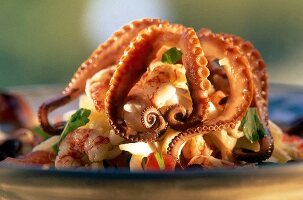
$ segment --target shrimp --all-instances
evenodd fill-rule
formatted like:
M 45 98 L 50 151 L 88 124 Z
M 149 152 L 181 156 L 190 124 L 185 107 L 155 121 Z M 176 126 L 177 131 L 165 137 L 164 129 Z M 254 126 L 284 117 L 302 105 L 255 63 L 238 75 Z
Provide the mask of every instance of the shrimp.
M 114 158 L 120 154 L 121 152 L 119 148 L 112 145 L 109 138 L 102 135 L 102 131 L 94 129 L 77 129 L 70 133 L 62 142 L 59 147 L 59 152 L 56 158 L 55 163 L 56 168 L 64 168 L 75 167 L 92 166 L 90 167 L 98 166 L 102 166 L 102 161 L 106 159 L 110 159 Z
M 182 150 L 183 155 L 186 160 L 190 161 L 193 157 L 202 155 L 207 156 L 211 156 L 211 155 L 213 151 L 205 141 L 201 135 L 197 135 L 199 136 L 194 137 L 187 142 Z

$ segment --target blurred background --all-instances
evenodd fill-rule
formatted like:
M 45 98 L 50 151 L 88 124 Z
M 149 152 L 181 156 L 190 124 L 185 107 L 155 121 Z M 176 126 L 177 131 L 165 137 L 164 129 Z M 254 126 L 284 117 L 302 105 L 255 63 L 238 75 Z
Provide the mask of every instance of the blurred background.
M 188 26 L 193 26 L 197 31 L 202 27 L 207 27 L 216 32 L 224 32 L 236 34 L 252 42 L 261 52 L 267 64 L 271 82 L 278 82 L 303 85 L 302 79 L 303 75 L 303 17 L 302 13 L 303 1 L 299 0 L 288 1 L 282 0 L 177 0 L 168 1 L 162 0 L 131 0 L 127 1 L 119 0 L 31 0 L 24 1 L 15 0 L 0 0 L 0 87 L 6 87 L 42 84 L 64 84 L 68 82 L 77 68 L 101 42 L 105 41 L 115 30 L 132 20 L 145 17 L 157 17 L 168 20 L 174 23 L 181 23 Z

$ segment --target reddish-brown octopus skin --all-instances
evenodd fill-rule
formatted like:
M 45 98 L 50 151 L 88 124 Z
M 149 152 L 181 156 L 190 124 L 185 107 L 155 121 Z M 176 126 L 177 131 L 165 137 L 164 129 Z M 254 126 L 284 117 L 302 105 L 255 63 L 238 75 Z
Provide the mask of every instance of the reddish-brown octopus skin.
M 253 46 L 251 42 L 245 41 L 241 38 L 237 36 L 228 34 L 220 34 L 225 38 L 223 39 L 232 41 L 233 44 L 240 47 L 244 55 L 248 58 L 253 76 L 254 90 L 254 103 L 258 110 L 258 112 L 261 118 L 266 124 L 267 127 L 268 125 L 268 76 L 266 70 L 266 65 L 264 61 L 261 56 L 260 52 Z
M 268 134 L 259 140 L 260 146 L 260 152 L 251 152 L 247 150 L 243 149 L 234 149 L 234 157 L 238 160 L 254 163 L 255 162 L 259 162 L 268 159 L 271 155 L 274 147 L 273 142 L 268 126 L 268 111 L 267 107 L 268 105 L 267 92 L 268 94 L 267 88 L 268 88 L 266 68 L 265 63 L 261 57 L 260 54 L 253 46 L 250 42 L 247 42 L 237 36 L 230 35 L 224 34 L 212 34 L 211 31 L 203 29 L 199 34 L 200 38 L 206 37 L 216 37 L 221 38 L 221 40 L 227 41 L 232 43 L 232 45 L 238 47 L 241 51 L 243 55 L 247 58 L 252 75 L 253 87 L 253 101 L 251 106 L 256 106 L 260 117 L 263 122 L 266 127 L 267 125 Z
M 147 27 L 156 24 L 165 23 L 167 22 L 157 19 L 143 19 L 134 21 L 129 24 L 124 26 L 113 34 L 108 40 L 99 46 L 85 62 L 81 64 L 68 85 L 61 94 L 56 97 L 45 102 L 40 106 L 38 113 L 40 123 L 42 128 L 47 132 L 51 134 L 58 134 L 63 131 L 62 126 L 52 126 L 49 122 L 48 118 L 48 114 L 57 108 L 66 104 L 73 100 L 77 97 L 84 91 L 86 80 L 102 69 L 109 67 L 117 63 L 122 55 L 125 49 L 129 44 L 136 36 L 141 30 Z
M 191 96 L 193 109 L 191 113 L 183 106 L 179 104 L 170 106 L 170 107 L 165 114 L 166 115 L 166 119 L 172 128 L 178 130 L 184 130 L 188 128 L 196 125 L 200 123 L 205 120 L 208 112 L 208 105 L 209 99 L 207 91 L 208 91 L 211 85 L 210 81 L 206 78 L 209 76 L 209 71 L 207 67 L 206 67 L 208 63 L 205 57 L 198 38 L 195 31 L 190 28 L 184 32 L 179 44 L 181 49 L 183 53 L 182 58 L 182 62 L 186 70 L 186 76 L 188 84 L 188 88 Z M 181 117 L 181 120 L 176 119 Z
M 274 146 L 273 141 L 268 125 L 268 83 L 267 79 L 266 65 L 259 52 L 249 41 L 245 41 L 241 38 L 237 36 L 223 33 L 218 35 L 224 40 L 229 41 L 235 46 L 238 46 L 242 52 L 243 55 L 247 57 L 252 75 L 253 84 L 254 92 L 254 96 L 253 101 L 251 106 L 255 106 L 257 109 L 261 120 L 267 128 L 268 134 L 259 140 L 260 146 L 260 152 L 250 152 L 244 149 L 234 149 L 234 156 L 239 160 L 248 162 L 252 162 L 262 161 L 267 159 L 271 156 Z M 200 31 L 200 35 L 207 34 L 207 35 L 212 34 L 211 31 L 205 29 Z
M 141 133 L 129 134 L 125 123 L 121 115 L 125 99 L 130 90 L 139 80 L 141 76 L 145 73 L 150 62 L 153 60 L 161 46 L 165 45 L 180 48 L 183 53 L 182 59 L 184 67 L 185 67 L 188 84 L 193 103 L 193 110 L 192 114 L 201 122 L 206 112 L 205 106 L 208 100 L 208 95 L 204 92 L 211 86 L 207 78 L 209 73 L 206 67 L 207 63 L 195 32 L 189 28 L 187 29 L 182 26 L 173 24 L 162 24 L 157 25 L 151 26 L 139 33 L 137 37 L 126 50 L 124 54 L 121 58 L 110 84 L 110 88 L 107 94 L 106 103 L 106 109 L 111 125 L 118 135 L 132 141 L 151 141 L 156 140 L 159 135 L 159 132 L 150 131 L 145 133 Z M 159 113 L 158 117 L 159 121 L 163 120 L 163 116 Z M 133 73 L 127 73 L 130 69 Z M 123 84 L 118 84 L 122 82 Z
M 177 158 L 179 148 L 189 139 L 197 135 L 202 135 L 209 132 L 223 129 L 234 128 L 236 123 L 243 118 L 251 103 L 253 98 L 253 89 L 252 74 L 250 70 L 248 60 L 242 53 L 238 47 L 234 47 L 230 42 L 224 40 L 218 36 L 213 34 L 200 35 L 200 41 L 206 57 L 208 58 L 209 62 L 215 59 L 221 59 L 225 58 L 229 61 L 223 66 L 229 81 L 230 88 L 230 93 L 224 110 L 216 119 L 207 120 L 196 126 L 183 131 L 177 136 L 172 141 L 169 145 L 168 152 Z

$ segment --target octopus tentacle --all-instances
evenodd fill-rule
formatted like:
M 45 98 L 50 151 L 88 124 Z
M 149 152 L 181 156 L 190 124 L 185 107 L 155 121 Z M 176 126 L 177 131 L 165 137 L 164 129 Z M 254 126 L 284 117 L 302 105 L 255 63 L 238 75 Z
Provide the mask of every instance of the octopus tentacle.
M 109 89 L 109 84 L 110 80 L 114 73 L 116 69 L 116 66 L 114 66 L 101 70 L 97 73 L 91 78 L 86 81 L 86 88 L 85 90 L 87 95 L 93 100 L 95 107 L 96 110 L 102 112 L 100 111 L 104 111 L 104 102 L 107 90 Z
M 62 128 L 54 127 L 51 126 L 48 120 L 48 114 L 55 109 L 68 103 L 74 99 L 78 96 L 84 91 L 85 87 L 86 80 L 91 77 L 97 72 L 102 69 L 106 68 L 112 65 L 117 63 L 122 54 L 124 50 L 129 44 L 134 37 L 143 29 L 154 24 L 167 23 L 158 19 L 146 19 L 138 20 L 134 21 L 129 24 L 124 26 L 113 34 L 107 41 L 100 45 L 84 63 L 83 62 L 72 78 L 70 82 L 67 87 L 63 90 L 62 95 L 57 97 L 58 98 L 66 99 L 65 101 L 61 101 L 59 105 L 57 101 L 51 100 L 43 104 L 39 109 L 39 118 L 42 128 L 46 131 L 50 133 L 56 134 L 62 131 Z
M 243 40 L 243 39 L 235 35 L 222 33 L 218 36 L 226 41 L 232 42 L 234 46 L 238 46 L 244 54 L 248 59 L 253 76 L 254 94 L 254 103 L 255 103 L 262 121 L 264 121 L 268 128 L 268 76 L 266 70 L 266 65 L 264 61 L 261 56 L 260 52 L 255 48 L 251 42 Z M 207 35 L 214 34 L 209 30 L 204 28 L 200 30 L 199 35 Z
M 64 128 L 63 123 L 62 124 L 61 122 L 62 126 L 51 125 L 49 122 L 48 118 L 48 114 L 57 108 L 71 101 L 71 97 L 68 95 L 59 95 L 55 97 L 46 101 L 40 106 L 38 116 L 39 120 L 44 131 L 45 131 L 50 134 L 60 134 L 61 130 Z
M 262 138 L 258 141 L 260 145 L 260 152 L 251 152 L 244 149 L 235 149 L 234 153 L 236 157 L 240 160 L 248 162 L 252 162 L 261 161 L 269 158 L 274 148 L 273 141 L 268 125 L 269 122 L 268 117 L 268 87 L 266 67 L 265 63 L 260 54 L 258 50 L 249 42 L 245 41 L 241 38 L 237 36 L 226 34 L 222 34 L 225 39 L 231 41 L 235 45 L 239 46 L 244 54 L 248 58 L 253 76 L 254 92 L 254 99 L 253 101 L 256 107 L 261 120 L 267 128 L 268 134 Z
M 216 91 L 215 93 L 210 96 L 211 101 L 217 109 L 222 111 L 223 110 L 228 98 L 225 93 L 220 90 Z
M 184 115 L 182 112 L 177 114 L 180 110 L 180 106 L 174 106 L 169 109 L 167 114 L 168 118 L 167 119 L 170 126 L 175 129 L 179 130 L 183 130 L 196 124 L 200 123 L 205 120 L 207 115 L 209 98 L 208 97 L 208 91 L 211 85 L 210 81 L 207 78 L 210 72 L 207 67 L 206 67 L 208 63 L 206 58 L 204 57 L 204 53 L 201 47 L 200 42 L 197 36 L 195 31 L 192 29 L 187 29 L 182 38 L 180 42 L 180 47 L 183 51 L 182 60 L 184 66 L 186 70 L 186 75 L 188 86 L 192 101 L 192 105 L 193 109 L 186 122 L 179 121 L 173 116 Z
M 253 88 L 252 75 L 247 58 L 242 54 L 239 48 L 234 46 L 230 43 L 226 41 L 221 39 L 217 34 L 213 34 L 206 36 L 201 36 L 200 39 L 203 49 L 205 49 L 205 56 L 212 60 L 217 58 L 224 69 L 229 82 L 230 90 L 230 94 L 227 100 L 226 106 L 224 110 L 221 115 L 216 118 L 216 121 L 224 121 L 225 124 L 228 123 L 234 127 L 234 124 L 243 118 L 252 101 L 253 97 Z
M 187 110 L 183 105 L 179 104 L 174 104 L 169 107 L 165 113 L 165 118 L 170 126 L 175 129 L 179 130 L 183 126 L 188 114 L 187 111 Z
M 173 138 L 169 144 L 167 150 L 167 154 L 171 155 L 177 159 L 178 160 L 180 159 L 178 158 L 181 152 L 182 146 L 188 141 L 192 138 L 198 135 L 202 136 L 208 132 L 208 130 L 205 130 L 203 131 L 201 126 L 197 126 L 197 127 L 186 129 L 188 130 L 183 131 Z
M 146 136 L 146 135 L 143 137 L 148 137 L 153 140 L 160 136 L 161 133 L 165 132 L 165 131 L 167 128 L 167 124 L 166 122 L 159 111 L 155 107 L 151 106 L 149 106 L 143 110 L 141 117 L 141 121 L 145 128 L 148 129 L 153 130 L 151 135 Z
M 206 120 L 201 124 L 183 131 L 172 140 L 167 150 L 167 153 L 172 155 L 177 158 L 179 149 L 186 141 L 195 136 L 200 134 L 201 135 L 213 131 L 217 131 L 223 129 L 234 128 L 237 122 L 242 119 L 251 104 L 253 97 L 253 89 L 252 76 L 247 58 L 244 56 L 238 47 L 234 47 L 230 42 L 224 40 L 217 35 L 213 34 L 203 34 L 199 36 L 202 47 L 209 62 L 215 59 L 219 59 L 225 70 L 231 90 L 224 109 L 220 115 L 214 119 Z
M 260 150 L 257 152 L 252 151 L 247 149 L 235 149 L 233 153 L 236 159 L 247 162 L 251 163 L 260 162 L 269 158 L 272 154 L 273 148 L 274 148 L 273 141 L 272 137 L 268 136 L 265 136 L 259 140 L 260 146 Z
M 240 47 L 243 52 L 247 57 L 250 64 L 251 70 L 253 74 L 254 92 L 254 103 L 255 103 L 261 118 L 266 124 L 267 127 L 268 125 L 268 78 L 266 70 L 266 65 L 264 61 L 261 56 L 260 52 L 253 46 L 251 42 L 247 41 L 245 41 L 241 38 L 237 36 L 233 35 L 226 34 L 222 34 L 225 40 L 229 40 L 229 41 L 233 42 L 233 44 Z
M 255 49 L 254 48 L 251 43 L 247 42 L 246 42 L 242 44 L 242 50 L 246 53 L 252 68 L 253 74 L 254 87 L 255 91 L 254 101 L 258 109 L 259 114 L 263 122 L 264 121 L 265 122 L 267 127 L 268 127 L 268 121 L 269 123 L 268 116 L 268 85 L 267 78 L 266 67 L 265 63 L 261 57 L 259 52 Z
M 163 117 L 162 120 L 156 119 L 162 116 L 161 115 L 157 109 L 155 107 L 151 106 L 146 108 L 145 108 L 142 113 L 141 117 L 141 121 L 145 128 L 150 129 L 156 129 L 160 127 L 155 124 L 164 121 Z
M 203 120 L 206 118 L 209 99 L 208 96 L 208 90 L 210 89 L 211 83 L 207 78 L 210 72 L 206 66 L 208 62 L 204 55 L 201 45 L 196 33 L 193 29 L 188 29 L 184 35 L 184 39 L 181 40 L 181 48 L 185 50 L 182 57 L 183 63 L 186 70 L 186 75 L 187 81 L 193 104 L 193 110 L 190 116 L 189 115 L 189 120 L 195 121 L 196 120 Z
M 204 98 L 207 98 L 203 90 L 211 85 L 206 81 L 204 81 L 205 77 L 209 73 L 207 68 L 205 67 L 207 63 L 202 50 L 199 46 L 199 41 L 191 27 L 187 29 L 181 25 L 171 24 L 162 24 L 157 25 L 151 26 L 141 32 L 125 51 L 123 56 L 121 58 L 116 71 L 111 81 L 109 91 L 107 92 L 106 105 L 106 109 L 111 125 L 115 130 L 118 135 L 132 141 L 148 141 L 149 139 L 143 136 L 139 138 L 137 135 L 144 135 L 142 134 L 136 134 L 136 136 L 127 134 L 126 125 L 121 115 L 123 103 L 131 88 L 138 82 L 140 78 L 146 71 L 149 64 L 154 58 L 156 56 L 157 52 L 163 45 L 176 47 L 180 48 L 183 53 L 182 60 L 186 70 L 186 76 L 188 79 L 189 88 L 196 88 L 191 93 L 195 107 L 199 108 L 202 106 L 198 106 L 198 102 L 205 101 Z M 193 113 L 199 117 L 203 118 L 204 112 L 199 109 L 199 111 Z M 205 83 L 201 84 L 194 83 L 194 80 L 199 80 L 199 83 Z M 204 71 L 198 71 L 202 66 Z M 129 69 L 133 73 L 126 73 Z M 122 82 L 125 84 L 117 84 Z
M 78 88 L 78 91 L 83 91 L 85 87 L 85 83 L 86 79 L 90 77 L 102 69 L 110 66 L 117 63 L 122 55 L 125 49 L 141 30 L 152 25 L 156 24 L 165 23 L 165 22 L 159 19 L 150 19 L 146 19 L 138 20 L 134 21 L 129 24 L 124 26 L 117 31 L 105 42 L 98 47 L 86 61 L 82 64 L 74 75 L 68 86 L 64 89 L 63 93 L 69 93 L 70 89 Z

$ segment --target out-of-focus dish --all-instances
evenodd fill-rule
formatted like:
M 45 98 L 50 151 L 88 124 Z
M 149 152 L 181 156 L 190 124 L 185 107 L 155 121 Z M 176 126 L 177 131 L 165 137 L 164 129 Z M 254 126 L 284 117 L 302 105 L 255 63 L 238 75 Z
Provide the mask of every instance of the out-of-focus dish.
M 199 199 L 202 197 L 208 199 L 216 199 L 224 197 L 226 199 L 291 199 L 295 200 L 303 196 L 301 188 L 303 176 L 303 162 L 276 165 L 270 164 L 260 168 L 239 168 L 234 170 L 226 169 L 215 169 L 207 170 L 193 169 L 185 171 L 167 172 L 136 172 L 130 173 L 126 170 L 115 170 L 111 169 L 101 170 L 90 170 L 68 169 L 64 170 L 48 169 L 44 169 L 28 166 L 14 167 L 10 165 L 1 164 L 0 169 L 0 197 L 4 199 L 22 199 L 26 200 L 51 199 L 141 199 L 182 199 L 186 198 L 195 199 Z M 303 99 L 303 90 L 301 86 L 277 85 L 274 84 L 270 86 L 269 102 L 270 106 L 269 108 L 270 118 L 284 127 L 288 128 L 294 120 L 300 118 L 303 114 L 303 107 L 301 103 Z M 38 106 L 41 101 L 50 97 L 59 92 L 61 87 L 54 87 L 38 86 L 40 87 L 22 88 L 14 91 L 22 95 L 25 95 L 25 99 L 33 106 L 33 112 L 36 112 Z M 72 104 L 59 110 L 59 113 L 64 113 L 72 109 L 77 108 L 78 102 Z

